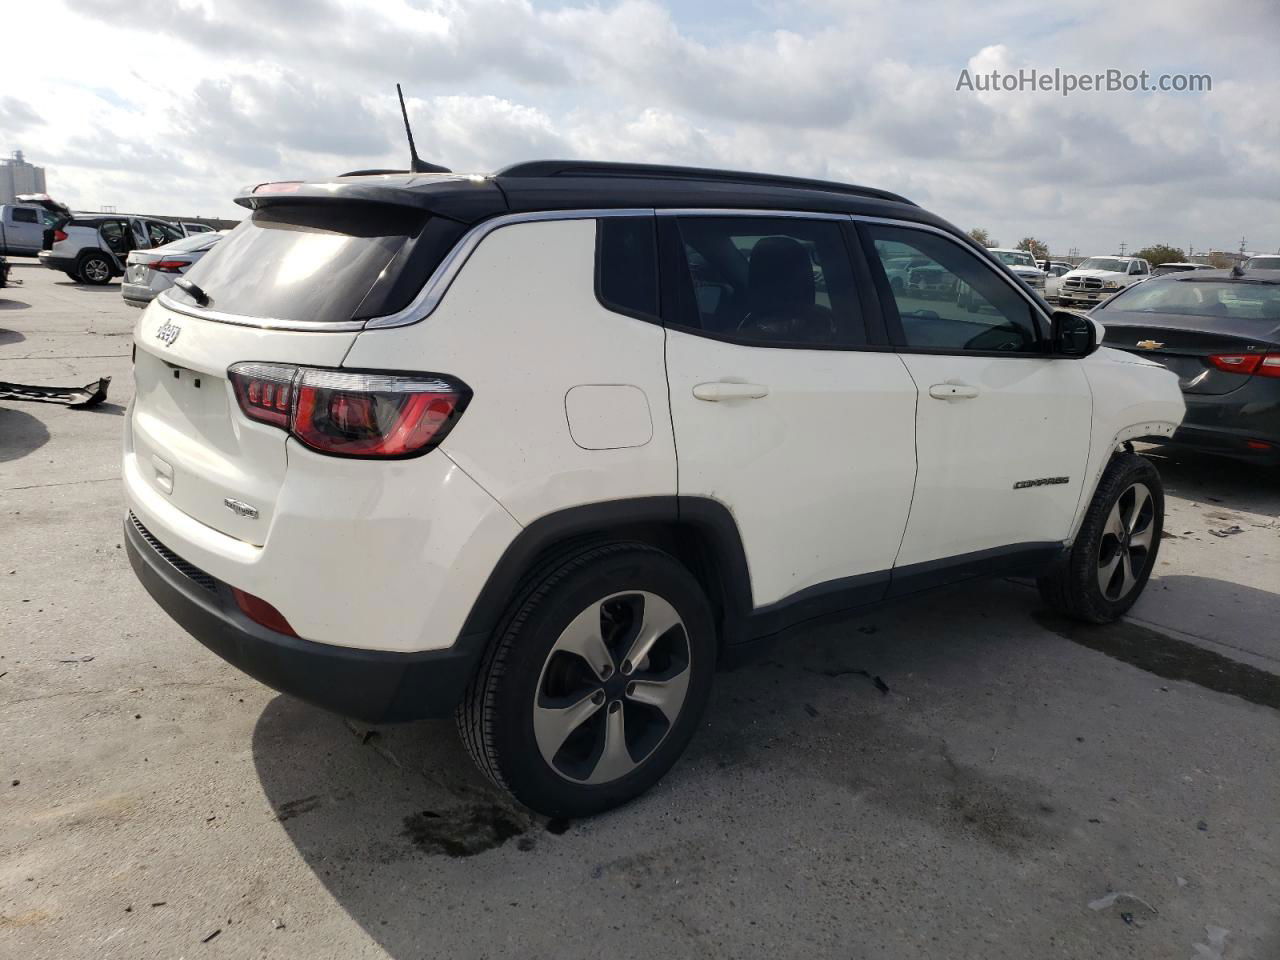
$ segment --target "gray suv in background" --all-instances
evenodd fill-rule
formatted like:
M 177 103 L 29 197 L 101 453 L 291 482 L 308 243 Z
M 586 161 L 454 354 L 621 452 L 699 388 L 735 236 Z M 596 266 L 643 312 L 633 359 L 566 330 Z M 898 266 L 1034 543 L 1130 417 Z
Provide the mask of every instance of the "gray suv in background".
M 96 285 L 103 285 L 124 274 L 128 255 L 132 250 L 154 248 L 184 238 L 183 229 L 166 221 L 137 216 L 116 214 L 76 214 L 53 230 L 50 247 L 37 256 L 45 267 L 63 272 L 74 281 Z

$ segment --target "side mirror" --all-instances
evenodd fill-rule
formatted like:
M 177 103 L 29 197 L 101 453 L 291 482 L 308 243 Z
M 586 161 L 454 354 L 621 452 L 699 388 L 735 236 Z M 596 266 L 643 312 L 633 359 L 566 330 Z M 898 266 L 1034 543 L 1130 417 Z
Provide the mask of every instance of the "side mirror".
M 1078 312 L 1066 310 L 1054 310 L 1051 315 L 1053 353 L 1058 356 L 1078 358 L 1088 356 L 1098 348 L 1101 336 L 1100 327 L 1090 317 Z

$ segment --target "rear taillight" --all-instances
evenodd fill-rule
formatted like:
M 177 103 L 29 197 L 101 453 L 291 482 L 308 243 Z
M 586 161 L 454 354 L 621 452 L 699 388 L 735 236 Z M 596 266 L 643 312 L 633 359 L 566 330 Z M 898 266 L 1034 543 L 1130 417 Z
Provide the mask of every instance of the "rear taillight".
M 1225 372 L 1247 375 L 1257 375 L 1267 377 L 1280 378 L 1280 354 L 1228 354 L 1224 355 L 1212 355 L 1206 358 L 1212 366 Z
M 242 410 L 249 418 L 285 429 L 289 428 L 292 406 L 294 380 L 298 377 L 298 368 L 290 365 L 259 363 L 239 363 L 230 368 L 229 375 Z
M 418 455 L 435 447 L 458 420 L 471 394 L 462 383 L 434 375 L 407 375 L 308 368 L 253 362 L 236 364 L 228 371 L 243 413 L 252 419 L 288 430 L 298 441 L 322 453 L 351 457 L 394 458 Z
M 169 273 L 179 273 L 183 269 L 190 266 L 190 261 L 178 259 L 164 259 L 144 264 L 150 269 L 155 271 Z
M 68 239 L 68 235 L 61 229 L 55 229 L 53 232 L 53 238 L 54 242 L 61 242 Z

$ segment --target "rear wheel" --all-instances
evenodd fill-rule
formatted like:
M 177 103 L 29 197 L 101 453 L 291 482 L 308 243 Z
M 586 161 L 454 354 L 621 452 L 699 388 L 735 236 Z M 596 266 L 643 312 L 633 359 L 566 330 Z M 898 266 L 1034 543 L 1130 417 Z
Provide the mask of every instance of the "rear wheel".
M 1068 555 L 1057 569 L 1037 581 L 1043 600 L 1056 611 L 1091 623 L 1106 623 L 1118 619 L 1137 601 L 1154 567 L 1163 527 L 1164 499 L 1160 476 L 1149 460 L 1135 454 L 1123 454 L 1113 458 L 1101 480 L 1078 535 Z
M 549 816 L 587 816 L 621 805 L 651 787 L 673 766 L 690 740 L 709 697 L 716 651 L 713 621 L 706 598 L 694 577 L 673 557 L 641 543 L 611 543 L 579 551 L 547 566 L 527 583 L 493 642 L 456 715 L 462 739 L 481 771 L 531 809 Z
M 110 282 L 113 272 L 111 263 L 105 256 L 99 253 L 91 253 L 85 255 L 80 261 L 78 273 L 81 282 L 93 285 L 104 285 Z

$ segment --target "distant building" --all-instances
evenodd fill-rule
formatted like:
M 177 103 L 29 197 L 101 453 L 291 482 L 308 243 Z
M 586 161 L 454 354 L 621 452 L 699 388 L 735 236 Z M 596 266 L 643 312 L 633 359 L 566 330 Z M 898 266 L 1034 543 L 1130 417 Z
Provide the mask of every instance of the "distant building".
M 16 196 L 22 194 L 46 192 L 45 169 L 26 162 L 22 150 L 14 151 L 10 158 L 0 160 L 0 203 L 13 203 Z

